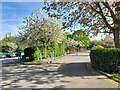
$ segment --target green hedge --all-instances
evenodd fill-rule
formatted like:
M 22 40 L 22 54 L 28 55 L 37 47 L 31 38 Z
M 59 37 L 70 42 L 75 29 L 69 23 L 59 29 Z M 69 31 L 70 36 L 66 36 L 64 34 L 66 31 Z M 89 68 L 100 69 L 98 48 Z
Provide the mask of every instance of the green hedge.
M 91 64 L 93 68 L 103 71 L 109 73 L 118 73 L 118 66 L 120 66 L 120 49 L 115 48 L 117 49 L 113 48 L 101 48 L 99 49 L 92 49 L 90 53 Z

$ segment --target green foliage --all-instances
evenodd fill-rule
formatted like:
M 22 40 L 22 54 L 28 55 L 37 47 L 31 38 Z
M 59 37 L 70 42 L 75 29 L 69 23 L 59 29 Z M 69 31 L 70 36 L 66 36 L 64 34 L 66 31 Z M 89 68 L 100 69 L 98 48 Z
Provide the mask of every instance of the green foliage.
M 93 68 L 95 68 L 102 71 L 109 73 L 114 73 L 118 72 L 118 67 L 120 64 L 120 49 L 108 48 L 102 48 L 98 49 L 92 49 L 90 53 L 91 64 Z
M 87 47 L 89 45 L 90 41 L 89 37 L 88 36 L 85 31 L 81 30 L 78 30 L 76 31 L 72 34 L 68 34 L 67 36 L 68 40 L 69 38 L 75 40 L 77 43 L 78 41 L 79 46 L 83 47 Z
M 44 59 L 48 58 L 47 57 L 46 51 L 47 53 L 46 48 L 43 48 L 42 51 L 42 58 Z
M 2 52 L 7 52 L 8 54 L 9 50 L 8 52 L 9 48 L 8 46 L 2 46 Z
M 0 47 L 2 47 L 2 52 L 14 52 L 14 51 L 24 51 L 25 48 L 26 46 L 25 46 L 26 45 L 20 42 L 20 40 L 19 41 L 17 37 L 11 36 L 11 37 L 4 38 L 1 41 Z M 19 38 L 20 39 L 20 38 Z
M 17 49 L 17 45 L 16 44 L 12 42 L 8 42 L 8 43 L 5 44 L 7 45 L 2 46 L 2 52 L 13 52 Z
M 94 49 L 98 49 L 105 48 L 103 46 L 99 45 L 95 46 L 91 49 L 93 50 Z
M 60 56 L 64 54 L 65 46 L 66 40 L 63 40 L 62 43 L 56 43 L 54 42 L 49 45 L 47 49 L 47 56 L 48 58 L 51 57 L 51 53 L 54 53 L 54 57 Z
M 54 56 L 57 57 L 58 55 L 59 50 L 59 46 L 58 43 L 55 43 L 54 47 L 55 45 L 54 52 Z
M 12 39 L 12 37 L 6 37 L 8 38 L 4 38 L 0 41 L 2 42 L 1 45 L 4 46 L 11 42 L 13 42 Z
M 40 59 L 40 51 L 38 47 L 35 47 L 34 50 L 34 59 L 35 61 L 39 61 Z
M 80 42 L 78 43 L 82 45 L 81 46 L 87 47 L 89 44 L 90 40 L 88 36 L 85 31 L 81 30 L 79 30 L 75 31 L 72 35 L 72 37 L 74 40 Z

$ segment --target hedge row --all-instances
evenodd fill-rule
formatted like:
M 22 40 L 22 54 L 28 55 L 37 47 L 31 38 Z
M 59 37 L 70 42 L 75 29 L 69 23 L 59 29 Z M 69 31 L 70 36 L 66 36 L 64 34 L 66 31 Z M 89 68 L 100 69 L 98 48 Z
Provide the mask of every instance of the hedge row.
M 92 67 L 105 72 L 110 73 L 118 73 L 118 66 L 120 66 L 120 49 L 110 48 L 101 48 L 99 49 L 92 49 L 90 53 L 90 55 L 91 63 Z

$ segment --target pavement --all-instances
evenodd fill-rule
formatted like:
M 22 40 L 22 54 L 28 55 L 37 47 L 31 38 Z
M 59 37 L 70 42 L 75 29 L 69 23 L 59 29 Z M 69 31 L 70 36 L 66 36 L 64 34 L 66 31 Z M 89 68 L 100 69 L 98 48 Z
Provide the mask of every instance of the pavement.
M 51 63 L 47 64 L 48 63 L 44 63 L 41 65 L 19 65 L 4 66 L 3 64 L 2 69 L 2 88 L 12 88 L 12 90 L 16 88 L 30 88 L 28 89 L 37 88 L 103 88 L 107 89 L 106 88 L 117 90 L 115 89 L 119 90 L 119 85 L 118 83 L 95 71 L 90 68 L 90 63 L 89 52 L 82 52 L 84 53 L 71 54 L 61 58 L 57 60 L 55 60 Z

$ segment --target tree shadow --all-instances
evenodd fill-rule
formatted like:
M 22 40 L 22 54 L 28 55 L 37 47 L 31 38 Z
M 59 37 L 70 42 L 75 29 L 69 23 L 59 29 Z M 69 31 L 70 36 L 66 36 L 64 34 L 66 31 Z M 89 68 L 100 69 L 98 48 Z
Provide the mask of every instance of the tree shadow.
M 44 67 L 40 65 L 36 65 L 32 66 L 33 65 L 29 66 L 31 65 L 22 65 L 16 66 L 2 67 L 2 86 L 3 88 L 7 86 L 12 87 L 18 88 L 16 87 L 22 88 L 22 84 L 21 86 L 20 81 L 24 81 L 23 80 L 27 82 L 29 82 L 32 84 L 28 86 L 31 87 L 36 87 L 37 85 L 48 84 L 56 83 L 60 78 L 64 77 L 63 75 L 59 75 L 59 72 L 58 74 L 56 67 L 58 66 L 55 64 L 51 64 L 49 65 L 47 66 L 49 67 Z M 5 82 L 9 80 L 11 82 Z M 64 83 L 68 83 L 69 82 L 65 82 L 64 80 Z M 54 69 L 49 69 L 52 67 Z M 59 81 L 62 82 L 63 82 L 63 81 Z
M 64 75 L 67 76 L 72 76 L 70 77 L 75 76 L 94 76 L 98 74 L 96 74 L 91 72 L 91 70 L 86 66 L 90 63 L 86 62 L 82 62 L 84 63 L 70 63 L 61 65 L 58 70 L 59 73 Z
M 30 87 L 33 88 L 37 86 L 37 85 L 50 84 L 56 84 L 56 82 L 60 82 L 62 83 L 53 88 L 61 88 L 59 87 L 63 88 L 66 83 L 70 83 L 71 81 L 65 79 L 63 80 L 64 77 L 69 76 L 69 77 L 76 76 L 80 77 L 83 79 L 89 79 L 87 78 L 82 77 L 84 78 L 81 77 L 83 76 L 95 76 L 95 74 L 94 74 L 88 69 L 87 64 L 90 64 L 86 62 L 82 62 L 84 63 L 69 63 L 65 64 L 61 63 L 53 63 L 49 64 L 46 66 L 45 67 L 41 65 L 20 65 L 16 66 L 2 67 L 2 87 L 8 86 L 18 88 L 18 87 L 20 88 L 24 87 L 19 83 L 23 83 L 20 81 L 26 80 L 24 81 L 28 82 L 32 84 L 28 86 Z M 7 82 L 5 81 L 9 80 L 12 82 Z

